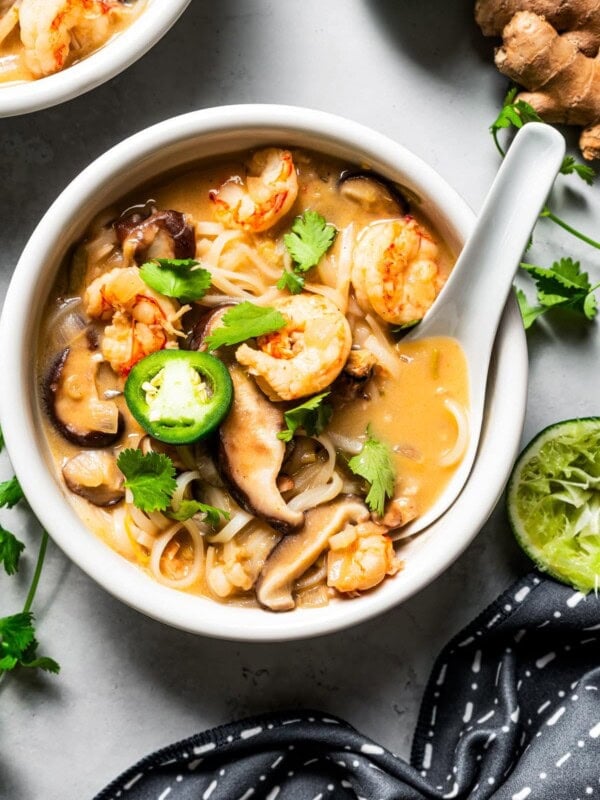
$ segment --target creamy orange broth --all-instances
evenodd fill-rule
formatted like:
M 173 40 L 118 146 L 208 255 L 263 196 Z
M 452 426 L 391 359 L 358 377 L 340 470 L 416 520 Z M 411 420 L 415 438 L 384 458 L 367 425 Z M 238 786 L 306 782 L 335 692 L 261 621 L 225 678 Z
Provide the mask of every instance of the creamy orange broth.
M 453 339 L 439 337 L 408 343 L 399 340 L 395 347 L 400 360 L 399 379 L 386 376 L 379 370 L 366 387 L 364 397 L 349 401 L 331 396 L 334 414 L 326 433 L 363 441 L 367 427 L 391 448 L 397 472 L 396 493 L 414 498 L 420 515 L 435 502 L 458 465 L 441 466 L 440 461 L 457 440 L 457 423 L 443 402 L 450 397 L 466 408 L 469 404 L 467 367 L 460 345 Z M 367 209 L 340 196 L 336 187 L 339 174 L 350 165 L 306 151 L 292 151 L 298 172 L 300 188 L 296 203 L 282 221 L 265 232 L 254 236 L 254 245 L 266 253 L 273 242 L 289 229 L 295 217 L 307 208 L 315 209 L 339 229 L 354 223 L 357 231 L 374 220 L 394 216 L 394 207 Z M 150 197 L 157 208 L 178 210 L 190 215 L 197 221 L 213 221 L 213 206 L 207 193 L 238 172 L 245 153 L 220 161 L 188 167 L 157 182 L 137 189 L 112 208 L 102 213 L 91 227 L 89 236 L 93 238 L 105 223 L 132 206 L 143 206 Z M 99 509 L 67 490 L 67 496 L 84 522 L 117 551 L 146 568 L 149 558 L 141 547 L 133 543 L 127 530 L 114 534 L 111 509 Z M 72 265 L 64 267 L 51 294 L 45 316 L 49 320 L 61 298 L 80 297 L 93 279 L 114 267 L 110 261 L 82 257 L 85 247 L 80 247 Z M 45 418 L 44 427 L 53 463 L 58 475 L 66 460 L 82 449 L 66 441 Z M 439 249 L 440 272 L 447 277 L 455 258 L 436 232 L 430 220 L 423 218 L 418 209 L 410 208 L 410 214 L 433 234 Z M 124 435 L 117 448 L 136 447 L 144 432 L 132 418 L 122 397 L 117 397 L 116 402 L 126 421 Z M 42 380 L 56 349 L 47 320 L 42 326 L 39 348 L 38 374 Z M 340 234 L 331 249 L 314 271 L 324 283 L 330 282 L 339 256 Z M 123 389 L 124 380 L 104 364 L 98 375 L 98 390 Z M 254 602 L 253 592 L 240 592 L 226 599 L 230 602 Z M 203 578 L 186 591 L 213 596 Z M 284 409 L 299 405 L 303 400 L 283 404 Z M 93 323 L 98 332 L 102 335 L 102 324 Z M 250 263 L 244 269 L 251 274 L 254 269 Z
M 375 434 L 391 446 L 395 457 L 399 488 L 406 492 L 414 492 L 421 513 L 432 506 L 457 466 L 444 467 L 439 464 L 440 457 L 452 447 L 457 435 L 456 422 L 445 406 L 444 399 L 449 396 L 468 407 L 467 367 L 463 351 L 455 339 L 437 337 L 398 345 L 402 361 L 402 374 L 398 381 L 388 380 L 383 383 L 376 401 L 356 400 L 343 406 L 334 417 L 330 430 L 348 436 L 357 437 L 364 433 L 366 421 L 370 423 Z

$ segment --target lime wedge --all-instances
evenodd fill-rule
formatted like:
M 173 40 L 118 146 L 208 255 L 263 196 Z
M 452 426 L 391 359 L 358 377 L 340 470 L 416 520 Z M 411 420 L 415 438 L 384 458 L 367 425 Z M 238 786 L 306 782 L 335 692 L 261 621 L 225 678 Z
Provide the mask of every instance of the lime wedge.
M 583 592 L 600 589 L 600 417 L 566 420 L 549 426 L 528 444 L 519 457 L 512 471 L 507 490 L 507 507 L 510 523 L 519 544 L 540 568 L 559 580 Z

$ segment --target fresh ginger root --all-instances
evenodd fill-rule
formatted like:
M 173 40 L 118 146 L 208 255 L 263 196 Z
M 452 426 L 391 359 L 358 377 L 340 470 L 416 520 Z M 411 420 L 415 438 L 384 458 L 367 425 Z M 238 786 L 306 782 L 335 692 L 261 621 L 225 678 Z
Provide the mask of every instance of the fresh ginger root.
M 579 141 L 584 158 L 591 160 L 600 157 L 600 59 L 598 55 L 600 44 L 600 0 L 496 0 L 478 0 L 475 13 L 477 21 L 485 35 L 502 35 L 503 45 L 496 50 L 495 62 L 500 71 L 528 90 L 517 97 L 530 104 L 545 121 L 571 124 L 584 127 Z M 567 30 L 562 35 L 557 30 Z

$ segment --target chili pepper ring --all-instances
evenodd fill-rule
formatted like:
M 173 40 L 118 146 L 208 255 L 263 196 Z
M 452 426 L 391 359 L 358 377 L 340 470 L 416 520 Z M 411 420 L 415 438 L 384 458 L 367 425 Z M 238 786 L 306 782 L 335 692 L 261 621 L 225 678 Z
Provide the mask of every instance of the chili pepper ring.
M 228 370 L 218 358 L 204 352 L 175 350 L 161 350 L 144 358 L 133 367 L 126 381 L 124 393 L 129 410 L 146 432 L 159 441 L 170 444 L 189 444 L 209 435 L 228 414 L 233 398 L 233 389 Z

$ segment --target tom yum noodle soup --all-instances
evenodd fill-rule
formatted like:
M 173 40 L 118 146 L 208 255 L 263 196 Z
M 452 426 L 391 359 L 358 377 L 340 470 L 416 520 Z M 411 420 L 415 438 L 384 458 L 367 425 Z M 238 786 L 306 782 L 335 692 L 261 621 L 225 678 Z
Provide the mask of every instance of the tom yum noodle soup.
M 411 211 L 396 187 L 377 175 L 311 152 L 268 148 L 186 170 L 128 198 L 96 219 L 59 277 L 48 304 L 40 336 L 38 373 L 47 439 L 64 490 L 85 524 L 118 552 L 162 584 L 234 604 L 259 604 L 274 611 L 327 604 L 332 598 L 354 597 L 400 572 L 402 527 L 430 507 L 461 460 L 468 437 L 466 364 L 457 342 L 441 338 L 403 344 L 400 333 L 423 316 L 446 281 L 453 259 L 428 222 Z
M 30 81 L 56 73 L 91 54 L 135 20 L 146 4 L 146 0 L 0 0 L 0 82 Z

